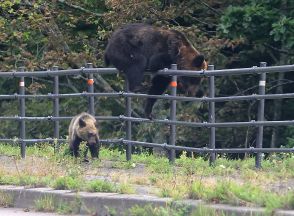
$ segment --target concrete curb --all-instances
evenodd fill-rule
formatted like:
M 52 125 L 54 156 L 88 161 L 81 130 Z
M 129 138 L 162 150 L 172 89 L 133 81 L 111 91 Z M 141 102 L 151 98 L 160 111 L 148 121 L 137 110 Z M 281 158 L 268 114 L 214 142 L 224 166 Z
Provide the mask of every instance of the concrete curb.
M 194 200 L 174 201 L 170 198 L 160 198 L 155 196 L 145 195 L 131 195 L 112 193 L 99 193 L 79 192 L 75 192 L 68 190 L 55 190 L 51 188 L 26 188 L 22 186 L 0 186 L 0 193 L 7 194 L 13 198 L 13 202 L 12 205 L 16 208 L 22 208 L 35 209 L 35 201 L 47 197 L 53 197 L 56 203 L 64 203 L 76 208 L 78 214 L 103 216 L 108 215 L 123 216 L 128 215 L 127 213 L 130 208 L 136 205 L 140 206 L 151 205 L 156 207 L 163 206 L 161 207 L 172 206 L 170 207 L 183 206 L 188 207 L 191 211 L 201 206 L 203 206 L 214 209 L 219 212 L 221 212 L 225 215 L 251 216 L 256 215 L 268 215 L 263 208 L 239 207 L 218 204 L 214 205 L 205 204 L 199 200 Z M 294 216 L 294 210 L 289 211 L 287 210 L 278 210 L 270 215 L 284 216 Z M 115 214 L 110 214 L 110 212 L 115 212 Z

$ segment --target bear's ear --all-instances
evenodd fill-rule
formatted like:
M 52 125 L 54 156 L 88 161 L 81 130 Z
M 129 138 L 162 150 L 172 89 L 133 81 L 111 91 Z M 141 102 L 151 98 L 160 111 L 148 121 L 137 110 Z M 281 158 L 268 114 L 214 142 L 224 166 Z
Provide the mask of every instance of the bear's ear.
M 86 122 L 81 118 L 79 120 L 79 125 L 81 128 L 86 126 Z
M 195 57 L 193 61 L 193 66 L 197 67 L 201 67 L 205 59 L 203 55 L 199 55 Z

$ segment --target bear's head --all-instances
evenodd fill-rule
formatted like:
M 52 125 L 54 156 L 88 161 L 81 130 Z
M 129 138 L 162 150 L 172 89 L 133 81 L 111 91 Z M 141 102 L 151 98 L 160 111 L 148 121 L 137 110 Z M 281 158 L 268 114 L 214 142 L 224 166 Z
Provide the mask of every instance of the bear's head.
M 77 132 L 79 137 L 84 141 L 86 141 L 89 147 L 97 145 L 99 141 L 99 135 L 98 130 L 97 123 L 95 119 L 89 118 L 84 117 L 79 119 L 79 128 Z
M 178 69 L 183 70 L 196 70 L 194 71 L 202 70 L 206 70 L 207 68 L 207 63 L 203 55 L 200 54 L 192 45 L 188 44 L 182 44 L 182 45 L 179 50 L 179 57 L 177 62 L 178 68 Z M 186 95 L 190 96 L 194 96 L 198 95 L 199 86 L 201 83 L 203 79 L 200 77 L 180 77 L 179 80 L 179 90 L 184 92 Z

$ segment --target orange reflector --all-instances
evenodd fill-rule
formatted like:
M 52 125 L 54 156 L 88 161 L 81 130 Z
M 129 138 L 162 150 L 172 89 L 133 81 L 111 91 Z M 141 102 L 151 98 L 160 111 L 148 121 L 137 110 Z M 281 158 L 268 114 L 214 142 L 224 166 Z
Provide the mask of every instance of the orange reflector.
M 171 87 L 177 87 L 177 82 L 175 81 L 171 81 L 170 84 Z
M 88 85 L 93 85 L 94 84 L 94 80 L 92 79 L 88 79 L 87 82 Z

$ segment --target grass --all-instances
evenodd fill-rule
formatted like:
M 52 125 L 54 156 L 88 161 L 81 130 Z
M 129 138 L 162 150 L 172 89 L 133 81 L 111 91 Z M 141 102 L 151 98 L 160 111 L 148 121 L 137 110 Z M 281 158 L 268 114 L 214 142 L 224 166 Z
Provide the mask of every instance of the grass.
M 254 203 L 260 206 L 264 206 L 269 210 L 273 210 L 279 208 L 285 208 L 289 207 L 293 209 L 294 207 L 292 202 L 294 195 L 293 193 L 289 193 L 282 195 L 276 193 L 270 192 L 265 193 L 260 187 L 257 187 L 247 183 L 243 185 L 239 185 L 233 182 L 229 181 L 225 181 L 215 185 L 207 185 L 200 182 L 193 183 L 190 188 L 189 193 L 189 198 L 194 199 L 202 199 L 210 202 L 219 203 L 224 203 L 236 205 L 240 206 L 244 206 L 253 205 L 250 203 Z
M 87 187 L 86 190 L 90 192 L 105 192 L 116 193 L 127 194 L 131 194 L 135 193 L 135 191 L 133 187 L 129 184 L 127 183 L 115 184 L 111 182 L 104 180 L 93 180 L 95 181 L 90 181 L 88 185 L 87 183 Z
M 116 188 L 115 184 L 112 183 L 107 181 L 101 180 L 94 180 L 96 181 L 91 181 L 88 185 L 88 191 L 91 192 L 117 192 L 117 188 Z
M 47 196 L 43 197 L 35 201 L 35 207 L 36 211 L 47 212 L 54 212 L 56 210 L 54 197 L 52 196 Z
M 226 214 L 221 211 L 217 211 L 211 208 L 201 205 L 197 206 L 197 208 L 191 211 L 190 209 L 184 206 L 178 205 L 180 206 L 176 206 L 158 207 L 150 205 L 146 205 L 144 206 L 135 206 L 130 209 L 126 214 L 126 215 L 133 216 L 209 216 L 225 216 Z
M 0 192 L 0 207 L 5 207 L 5 208 L 9 207 L 13 207 L 14 203 L 13 200 L 14 198 L 12 197 L 14 196 L 8 193 L 2 192 Z
M 72 202 L 57 200 L 52 195 L 48 195 L 43 197 L 35 201 L 35 210 L 41 212 L 57 212 L 61 214 L 75 214 L 79 213 L 80 208 L 82 204 L 79 198 L 77 198 L 73 201 Z
M 80 179 L 76 179 L 70 176 L 61 176 L 63 177 L 59 177 L 53 182 L 52 186 L 54 189 L 61 190 L 79 190 L 81 189 L 82 181 Z
M 135 206 L 130 209 L 128 213 L 128 215 L 133 216 L 184 216 L 188 215 L 188 211 L 187 208 L 177 208 L 179 209 L 169 207 L 169 206 L 165 208 L 163 207 L 156 207 L 151 205 L 147 205 L 142 207 L 140 206 Z
M 199 205 L 197 209 L 193 210 L 190 216 L 208 216 L 206 215 L 213 216 L 225 216 L 228 214 L 226 214 L 222 211 L 221 210 L 217 211 L 214 209 L 207 207 L 203 205 Z
M 125 155 L 118 151 L 102 148 L 100 152 L 100 160 L 94 160 L 87 164 L 81 162 L 81 160 L 64 155 L 65 145 L 61 146 L 61 153 L 55 155 L 53 147 L 46 143 L 28 147 L 26 161 L 19 158 L 20 151 L 18 146 L 0 144 L 0 155 L 5 155 L 4 163 L 0 163 L 0 184 L 24 185 L 30 187 L 50 186 L 56 189 L 80 191 L 126 193 L 136 193 L 133 184 L 145 186 L 151 186 L 157 189 L 151 191 L 162 197 L 171 197 L 176 200 L 185 199 L 201 199 L 208 202 L 247 206 L 263 206 L 269 211 L 279 208 L 288 209 L 294 209 L 294 154 L 273 154 L 262 162 L 262 169 L 254 169 L 255 160 L 251 157 L 244 160 L 228 160 L 225 155 L 219 156 L 214 166 L 209 166 L 209 162 L 201 157 L 190 158 L 184 153 L 176 161 L 174 165 L 170 164 L 167 158 L 154 156 L 144 153 L 137 155 L 132 155 L 132 161 L 125 162 Z M 157 209 L 163 216 L 167 209 Z M 102 176 L 106 180 L 97 180 L 97 176 Z M 140 212 L 139 208 L 132 213 Z M 288 182 L 290 186 L 282 186 Z M 59 209 L 66 209 L 65 205 Z M 150 211 L 147 206 L 146 212 Z

